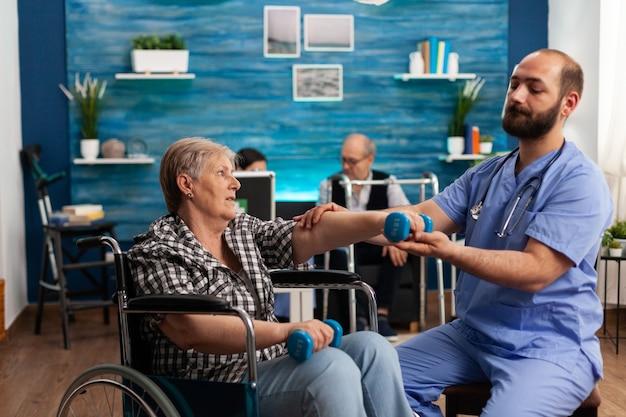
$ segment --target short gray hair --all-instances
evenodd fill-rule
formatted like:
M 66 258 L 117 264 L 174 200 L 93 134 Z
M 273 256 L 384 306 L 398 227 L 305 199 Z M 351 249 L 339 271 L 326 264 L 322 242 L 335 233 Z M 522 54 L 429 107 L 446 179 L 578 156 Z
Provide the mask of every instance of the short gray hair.
M 177 177 L 181 174 L 188 174 L 193 180 L 198 179 L 208 160 L 221 156 L 225 156 L 234 164 L 235 153 L 226 146 L 205 138 L 199 137 L 191 137 L 181 139 L 175 142 L 168 147 L 161 161 L 160 170 L 160 182 L 165 202 L 169 211 L 173 213 L 177 212 L 180 206 L 183 197 L 177 183 Z

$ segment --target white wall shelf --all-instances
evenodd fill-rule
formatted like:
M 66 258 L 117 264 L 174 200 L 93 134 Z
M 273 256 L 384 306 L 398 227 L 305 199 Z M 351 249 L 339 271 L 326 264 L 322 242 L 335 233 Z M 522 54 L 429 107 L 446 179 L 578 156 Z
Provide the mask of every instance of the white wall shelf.
M 193 73 L 115 73 L 115 79 L 120 80 L 176 80 L 191 79 L 195 79 L 196 75 Z
M 102 165 L 125 164 L 154 164 L 154 158 L 146 157 L 141 158 L 101 158 L 93 159 L 75 158 L 73 161 L 74 164 L 79 165 Z
M 442 74 L 417 74 L 403 73 L 401 74 L 394 74 L 394 79 L 403 81 L 418 80 L 448 80 L 452 82 L 458 80 L 469 80 L 477 78 L 477 74 L 473 73 Z
M 439 155 L 438 160 L 443 161 L 450 163 L 456 161 L 469 161 L 480 160 L 484 159 L 489 155 L 477 154 L 460 154 L 456 155 L 448 154 L 442 154 L 444 155 Z

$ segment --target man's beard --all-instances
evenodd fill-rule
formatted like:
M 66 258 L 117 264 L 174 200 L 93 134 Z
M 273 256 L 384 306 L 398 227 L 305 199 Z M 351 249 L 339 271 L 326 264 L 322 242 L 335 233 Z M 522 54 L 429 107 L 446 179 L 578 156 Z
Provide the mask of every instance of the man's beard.
M 530 111 L 519 106 L 513 105 L 508 106 L 502 121 L 502 126 L 505 131 L 511 135 L 523 139 L 536 139 L 542 137 L 551 130 L 557 121 L 560 110 L 560 100 L 558 100 L 553 107 L 541 113 L 534 114 Z

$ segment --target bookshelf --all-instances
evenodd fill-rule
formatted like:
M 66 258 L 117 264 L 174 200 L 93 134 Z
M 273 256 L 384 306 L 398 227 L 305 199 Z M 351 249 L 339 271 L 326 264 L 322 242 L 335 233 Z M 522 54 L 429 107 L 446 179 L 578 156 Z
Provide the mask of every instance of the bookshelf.
M 102 165 L 125 164 L 129 165 L 132 164 L 140 165 L 139 164 L 154 164 L 154 158 L 146 157 L 142 157 L 140 158 L 99 158 L 93 159 L 75 158 L 73 161 L 74 164 L 79 165 Z
M 438 157 L 439 161 L 444 161 L 450 163 L 456 161 L 470 161 L 481 160 L 485 159 L 485 158 L 490 155 L 478 154 L 443 154 Z
M 413 80 L 448 80 L 452 82 L 459 80 L 469 80 L 477 78 L 477 74 L 473 73 L 442 74 L 418 74 L 402 73 L 400 74 L 394 74 L 394 79 L 406 82 Z
M 115 80 L 184 80 L 195 79 L 196 75 L 193 73 L 115 73 Z

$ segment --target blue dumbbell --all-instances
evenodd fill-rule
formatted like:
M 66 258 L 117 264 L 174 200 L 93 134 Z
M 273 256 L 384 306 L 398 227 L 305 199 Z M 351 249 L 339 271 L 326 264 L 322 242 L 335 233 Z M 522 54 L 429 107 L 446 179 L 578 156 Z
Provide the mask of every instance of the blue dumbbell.
M 314 344 L 312 337 L 306 331 L 299 329 L 295 329 L 289 336 L 287 342 L 287 348 L 290 356 L 299 362 L 303 362 L 307 360 L 312 356 Z M 336 347 L 340 347 L 343 333 L 341 325 L 335 320 L 330 319 L 323 322 L 330 326 L 334 331 L 334 336 L 329 346 Z
M 407 239 L 410 232 L 410 220 L 407 214 L 402 212 L 391 212 L 386 219 L 384 229 L 384 235 L 390 242 L 399 242 Z M 419 214 L 425 223 L 424 232 L 432 232 L 433 228 L 433 223 L 431 218 L 424 214 Z

